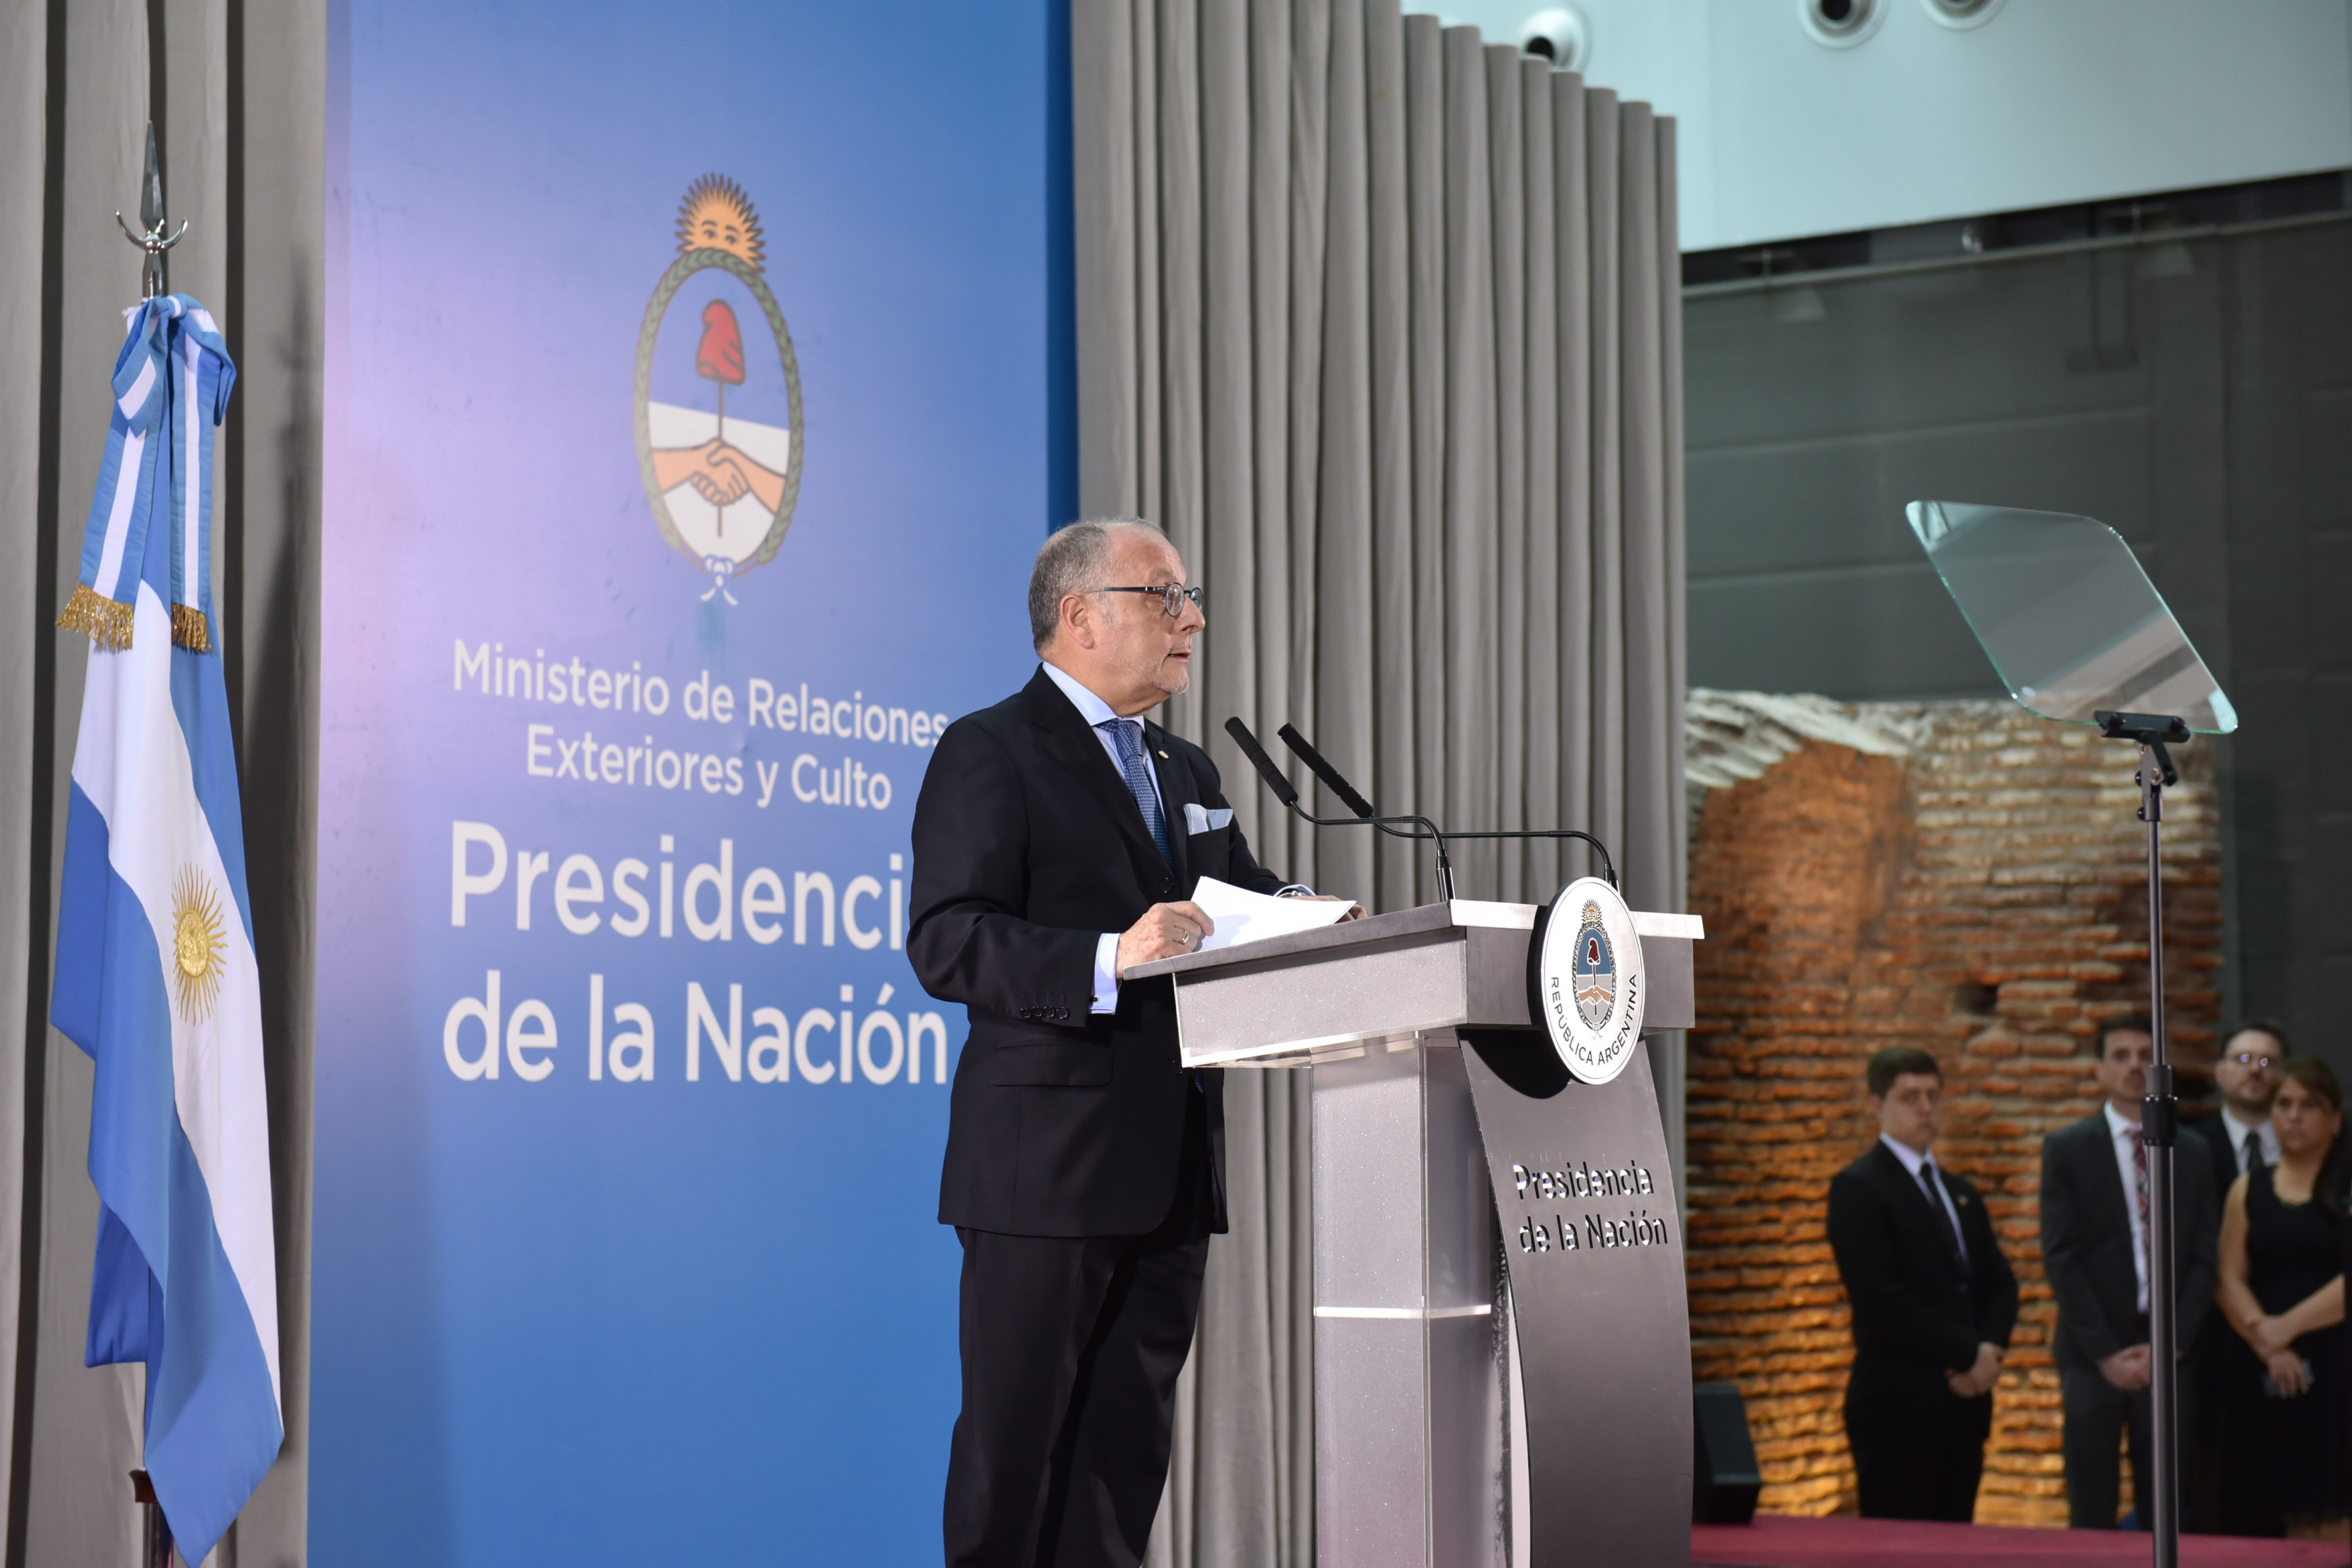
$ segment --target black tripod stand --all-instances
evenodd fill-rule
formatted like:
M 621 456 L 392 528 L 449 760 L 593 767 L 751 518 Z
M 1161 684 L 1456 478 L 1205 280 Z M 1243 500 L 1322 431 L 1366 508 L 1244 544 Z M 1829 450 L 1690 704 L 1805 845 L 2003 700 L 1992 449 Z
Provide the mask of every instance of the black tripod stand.
M 2156 1568 L 2178 1568 L 2179 1550 L 2179 1449 L 2175 1162 L 2179 1108 L 2168 1058 L 2165 1008 L 2160 847 L 2163 790 L 2179 780 L 2166 746 L 2188 742 L 2190 732 L 2183 719 L 2101 710 L 2093 714 L 2103 737 L 2134 742 L 2138 747 L 2139 817 L 2146 825 L 2149 990 L 2153 1055 L 2142 1111 L 2141 1138 L 2147 1152 L 2149 1222 L 2148 1261 L 2153 1485 L 2141 1505 L 2149 1511 Z

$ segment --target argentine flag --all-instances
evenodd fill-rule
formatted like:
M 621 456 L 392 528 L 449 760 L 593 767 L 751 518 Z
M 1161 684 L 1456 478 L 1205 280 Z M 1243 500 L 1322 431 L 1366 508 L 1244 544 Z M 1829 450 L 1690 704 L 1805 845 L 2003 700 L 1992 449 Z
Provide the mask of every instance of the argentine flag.
M 87 1339 L 87 1363 L 146 1363 L 144 1464 L 184 1558 L 200 1563 L 234 1519 L 282 1447 L 272 1208 L 259 996 L 224 674 L 217 654 L 175 644 L 173 607 L 182 605 L 182 642 L 193 642 L 187 609 L 202 606 L 213 436 L 235 374 L 211 319 L 187 296 L 170 296 L 138 308 L 117 369 L 115 416 L 89 521 L 83 588 L 100 606 L 121 605 L 121 626 L 76 622 L 93 636 L 71 783 L 52 1020 L 96 1062 L 89 1170 L 102 1203 Z

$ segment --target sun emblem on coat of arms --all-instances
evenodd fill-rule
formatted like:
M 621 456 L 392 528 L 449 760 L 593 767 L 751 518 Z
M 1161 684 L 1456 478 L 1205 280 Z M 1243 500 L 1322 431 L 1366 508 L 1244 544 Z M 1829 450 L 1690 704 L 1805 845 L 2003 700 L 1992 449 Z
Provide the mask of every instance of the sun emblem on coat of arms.
M 635 440 L 649 507 L 665 540 L 711 576 L 702 598 L 735 603 L 730 580 L 773 559 L 791 523 L 801 479 L 801 390 L 790 332 L 765 277 L 766 236 L 750 197 L 733 179 L 710 173 L 688 186 L 677 218 L 677 255 L 655 289 L 640 330 L 635 384 Z
M 219 903 L 209 882 L 194 866 L 183 868 L 173 888 L 173 948 L 168 965 L 182 1018 L 194 1024 L 208 1017 L 217 998 L 226 957 L 226 931 Z
M 1615 1002 L 1616 978 L 1613 951 L 1597 904 L 1589 900 L 1583 904 L 1570 973 L 1572 994 L 1579 1013 L 1588 1027 L 1598 1029 L 1605 1026 Z

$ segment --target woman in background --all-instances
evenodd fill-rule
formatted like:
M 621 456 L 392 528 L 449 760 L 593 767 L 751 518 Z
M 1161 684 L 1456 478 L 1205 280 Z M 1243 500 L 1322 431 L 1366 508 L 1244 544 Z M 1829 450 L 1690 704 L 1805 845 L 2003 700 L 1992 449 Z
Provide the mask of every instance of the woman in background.
M 2343 1343 L 2347 1176 L 2341 1091 L 2331 1070 L 2316 1058 L 2283 1063 L 2271 1112 L 2281 1152 L 2276 1168 L 2253 1162 L 2228 1192 L 2221 1226 L 2216 1305 L 2235 1332 L 2220 1383 L 2223 1463 L 2222 1527 L 2230 1534 L 2348 1541 L 2344 1437 L 2347 1359 Z

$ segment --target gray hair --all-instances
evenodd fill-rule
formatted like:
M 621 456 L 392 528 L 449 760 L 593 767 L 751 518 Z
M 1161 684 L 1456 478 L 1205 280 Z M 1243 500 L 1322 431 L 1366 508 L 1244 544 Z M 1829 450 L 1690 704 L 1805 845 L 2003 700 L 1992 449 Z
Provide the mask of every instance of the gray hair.
M 1065 597 L 1100 585 L 1100 575 L 1108 568 L 1114 550 L 1114 529 L 1138 528 L 1164 540 L 1164 531 L 1149 520 L 1129 514 L 1089 519 L 1069 524 L 1050 534 L 1035 556 L 1028 595 L 1034 647 L 1041 652 L 1052 639 L 1059 624 L 1059 605 Z

